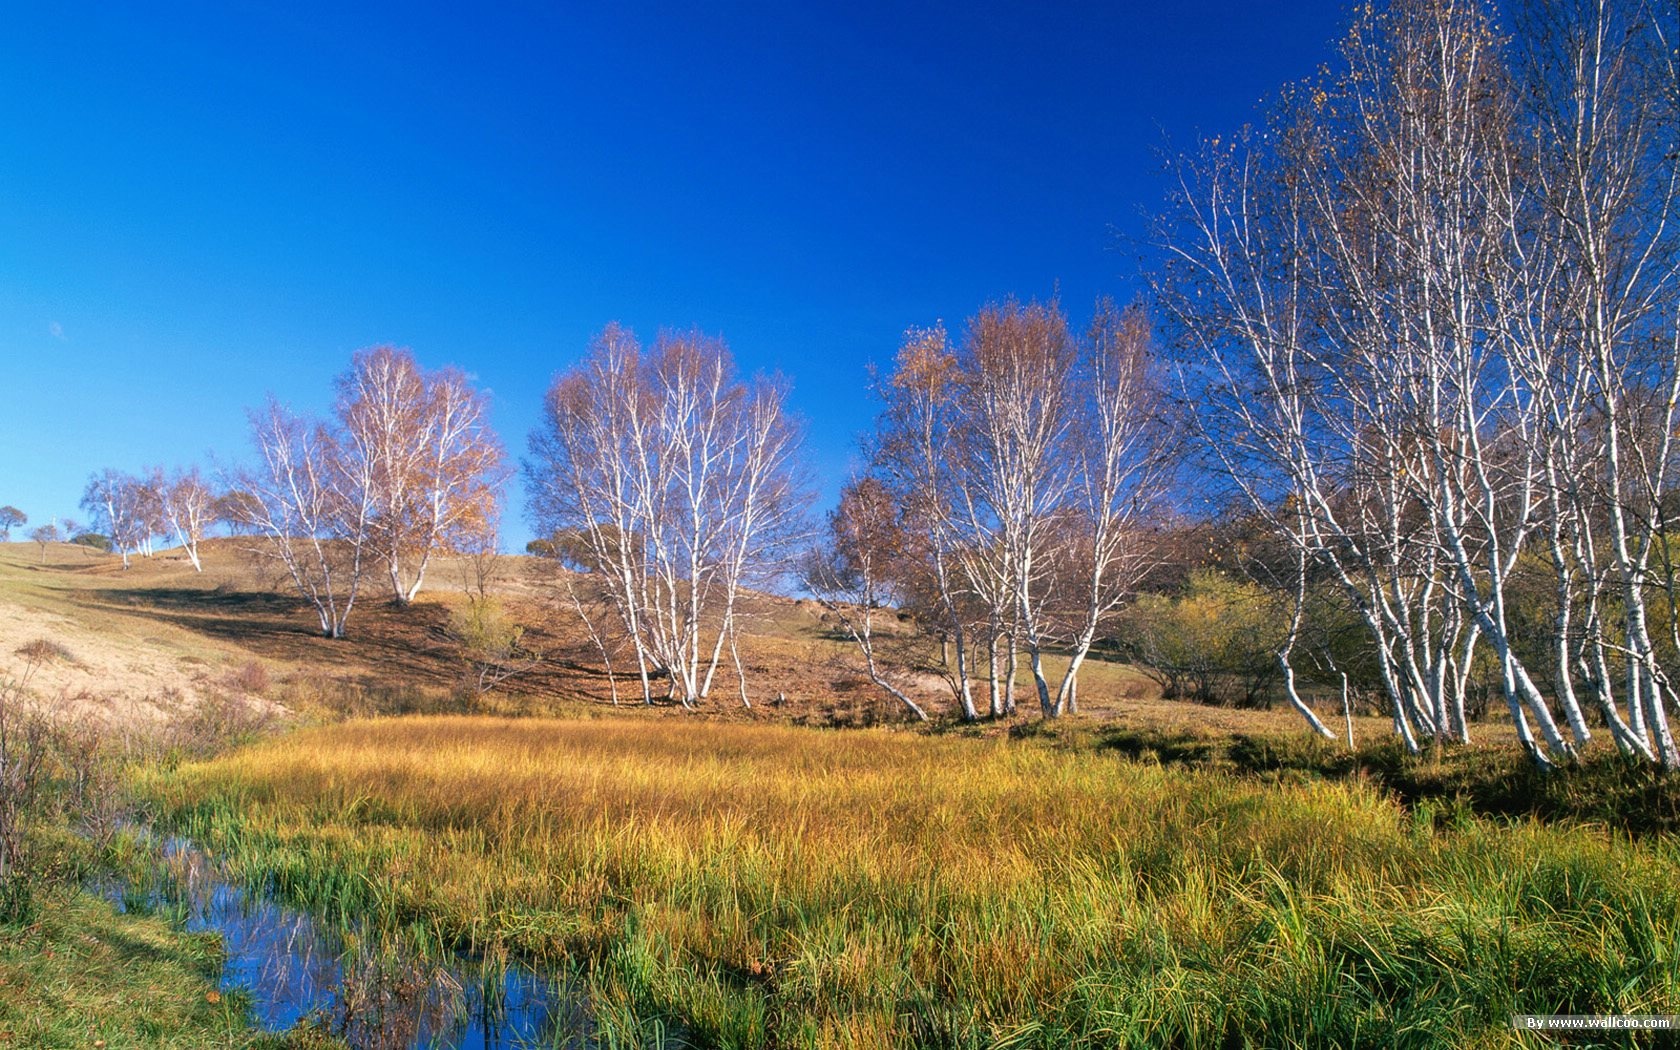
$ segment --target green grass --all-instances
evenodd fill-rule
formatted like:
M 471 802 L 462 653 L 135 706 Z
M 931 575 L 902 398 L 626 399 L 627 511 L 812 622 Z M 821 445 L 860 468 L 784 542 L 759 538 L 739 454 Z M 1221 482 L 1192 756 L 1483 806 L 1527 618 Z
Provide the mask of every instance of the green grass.
M 1408 808 L 1369 780 L 1242 776 L 1223 769 L 1172 768 L 1069 739 L 989 739 L 676 721 L 408 718 L 312 728 L 211 761 L 143 774 L 138 786 L 157 819 L 196 838 L 248 877 L 320 912 L 426 932 L 436 943 L 585 966 L 591 1000 L 610 1039 L 634 1046 L 661 1031 L 703 1046 L 1515 1046 L 1511 1013 L 1680 1012 L 1680 848 L 1664 833 L 1636 838 L 1590 824 L 1482 819 L 1467 806 Z
M 303 1046 L 280 1037 L 260 1035 L 249 1028 L 243 996 L 222 994 L 216 986 L 223 958 L 216 936 L 183 934 L 158 917 L 116 913 L 108 903 L 85 894 L 67 893 L 39 911 L 37 920 L 25 926 L 0 926 L 0 1046 L 39 1048 L 178 1048 L 182 1050 Z

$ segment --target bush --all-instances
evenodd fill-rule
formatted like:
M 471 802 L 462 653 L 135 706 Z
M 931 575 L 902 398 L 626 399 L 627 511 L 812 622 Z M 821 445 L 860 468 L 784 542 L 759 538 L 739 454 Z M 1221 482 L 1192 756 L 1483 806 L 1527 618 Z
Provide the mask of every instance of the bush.
M 1143 595 L 1124 615 L 1120 628 L 1121 648 L 1158 681 L 1167 697 L 1197 700 L 1204 703 L 1239 703 L 1245 706 L 1269 706 L 1278 675 L 1275 654 L 1284 641 L 1289 615 L 1278 594 L 1211 569 L 1192 572 L 1184 591 L 1177 596 Z
M 457 643 L 469 667 L 468 684 L 481 695 L 502 681 L 533 667 L 541 657 L 523 646 L 524 628 L 510 617 L 500 602 L 492 597 L 472 599 L 467 605 L 451 610 L 446 631 Z
M 265 694 L 272 684 L 268 669 L 261 663 L 253 658 L 229 673 L 224 680 L 230 688 L 246 693 L 257 694 Z
M 46 638 L 37 638 L 15 649 L 15 654 L 34 664 L 57 662 L 76 663 L 74 656 L 61 644 Z
M 68 542 L 108 553 L 112 550 L 111 540 L 105 535 L 86 531 L 75 536 Z
M 51 717 L 36 704 L 27 687 L 30 674 L 39 661 L 32 660 L 20 677 L 0 677 L 0 925 L 27 922 L 33 917 L 44 888 L 72 883 L 79 877 L 64 872 L 64 829 L 74 828 L 81 836 L 72 840 L 82 848 L 105 849 L 122 819 L 123 793 L 117 789 L 117 763 L 97 721 Z

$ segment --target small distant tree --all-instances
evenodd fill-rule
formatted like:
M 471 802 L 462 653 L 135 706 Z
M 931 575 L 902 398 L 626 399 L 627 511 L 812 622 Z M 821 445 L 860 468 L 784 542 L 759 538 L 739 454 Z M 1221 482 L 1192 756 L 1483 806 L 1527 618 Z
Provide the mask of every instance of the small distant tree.
M 230 536 L 249 534 L 253 528 L 251 522 L 260 515 L 260 503 L 253 493 L 234 487 L 215 496 L 211 511 L 214 522 L 222 525 Z
M 604 568 L 586 531 L 575 529 L 558 529 L 548 536 L 532 540 L 526 546 L 527 553 L 537 556 L 552 559 L 568 570 L 578 573 L 596 572 Z M 612 537 L 608 537 L 609 546 L 616 550 L 616 542 Z
M 0 506 L 0 542 L 10 542 L 10 529 L 27 524 L 27 515 L 13 505 Z
M 199 552 L 199 543 L 215 518 L 216 497 L 195 468 L 180 470 L 158 484 L 158 504 L 164 520 L 176 536 L 196 571 L 203 571 Z
M 110 541 L 112 549 L 121 555 L 124 569 L 129 568 L 131 554 L 140 549 L 149 511 L 142 493 L 143 486 L 139 479 L 118 470 L 107 468 L 90 477 L 80 504 L 92 517 L 96 528 L 101 528 Z
M 46 560 L 47 545 L 61 541 L 61 534 L 56 524 L 50 523 L 38 527 L 30 532 L 30 539 L 38 544 L 40 548 L 42 563 Z

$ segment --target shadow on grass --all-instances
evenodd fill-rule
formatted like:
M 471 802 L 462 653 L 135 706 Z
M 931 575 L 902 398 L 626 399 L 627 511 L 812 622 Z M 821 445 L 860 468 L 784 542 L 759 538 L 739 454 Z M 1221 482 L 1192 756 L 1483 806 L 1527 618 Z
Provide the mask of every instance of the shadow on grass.
M 1516 746 L 1450 744 L 1411 756 L 1398 741 L 1380 740 L 1353 749 L 1313 736 L 1217 735 L 1112 726 L 1064 728 L 1034 720 L 1012 727 L 1012 736 L 1048 736 L 1064 746 L 1116 753 L 1132 761 L 1227 772 L 1233 775 L 1280 781 L 1359 779 L 1389 794 L 1409 809 L 1444 822 L 1460 807 L 1482 816 L 1591 823 L 1638 836 L 1680 831 L 1680 774 L 1665 773 L 1650 764 L 1605 748 L 1594 749 L 1571 767 L 1549 774 L 1538 770 Z
M 175 965 L 213 982 L 222 969 L 222 951 L 217 941 L 202 934 L 186 934 L 158 943 L 151 942 L 130 934 L 124 927 L 114 925 L 98 934 L 98 940 L 110 949 L 115 963 L 125 971 L 149 963 Z
M 298 597 L 277 592 L 223 588 L 153 587 L 93 591 L 95 600 L 110 609 L 143 614 L 213 640 L 230 643 L 265 658 L 303 663 L 316 667 L 350 669 L 367 664 L 396 669 L 399 680 L 434 687 L 447 687 L 460 677 L 460 665 L 453 647 L 440 639 L 447 612 L 434 604 L 399 606 L 384 596 L 359 595 L 343 639 L 327 639 L 320 633 L 314 609 Z

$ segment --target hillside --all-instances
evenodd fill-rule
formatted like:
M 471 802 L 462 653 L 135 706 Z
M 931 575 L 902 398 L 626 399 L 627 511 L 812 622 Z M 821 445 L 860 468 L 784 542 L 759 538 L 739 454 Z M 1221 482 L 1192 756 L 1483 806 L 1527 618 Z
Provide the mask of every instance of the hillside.
M 210 701 L 242 707 L 251 717 L 465 711 L 511 714 L 583 713 L 612 706 L 600 659 L 559 583 L 563 570 L 543 559 L 510 555 L 500 559 L 490 591 L 525 630 L 523 646 L 541 657 L 528 670 L 481 696 L 464 684 L 470 666 L 447 629 L 450 611 L 465 604 L 468 566 L 446 559 L 433 564 L 426 591 L 407 609 L 391 603 L 379 576 L 367 579 L 344 640 L 326 640 L 315 631 L 313 614 L 266 565 L 251 558 L 236 539 L 206 542 L 201 574 L 176 550 L 136 559 L 125 572 L 118 558 L 73 545 L 0 544 L 0 667 L 15 675 L 32 663 L 31 691 L 66 712 L 94 712 L 127 724 L 156 723 Z M 744 709 L 727 657 L 703 712 L 707 717 L 770 719 L 825 726 L 903 722 L 902 708 L 869 682 L 853 646 L 814 601 L 759 594 L 747 600 L 742 654 L 753 708 Z M 1201 734 L 1252 733 L 1299 735 L 1304 728 L 1291 712 L 1234 710 L 1163 700 L 1158 686 L 1136 668 L 1092 657 L 1080 677 L 1083 715 L 1140 729 Z M 938 717 L 950 715 L 950 690 L 927 666 L 937 658 L 931 650 L 903 652 L 925 667 L 900 673 L 902 686 Z M 1023 660 L 1017 685 L 1022 721 L 1032 716 L 1031 682 Z M 1386 733 L 1385 719 L 1359 719 L 1365 738 Z M 637 709 L 634 681 L 620 676 L 621 701 Z M 660 705 L 650 714 L 669 714 L 679 709 Z

